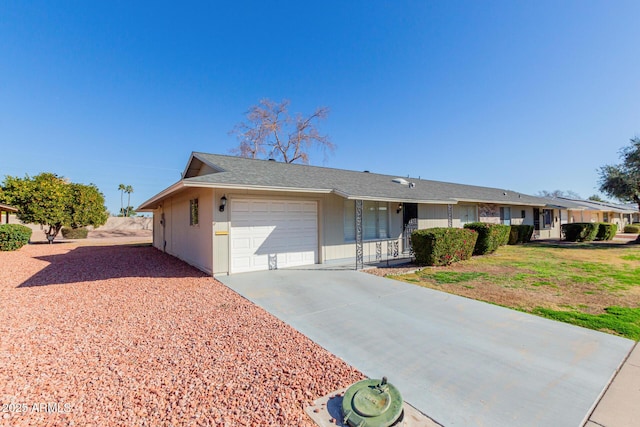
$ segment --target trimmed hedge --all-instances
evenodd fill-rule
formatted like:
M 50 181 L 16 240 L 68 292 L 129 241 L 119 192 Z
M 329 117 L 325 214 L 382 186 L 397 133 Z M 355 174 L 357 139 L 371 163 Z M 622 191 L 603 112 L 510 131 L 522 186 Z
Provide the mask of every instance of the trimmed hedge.
M 625 234 L 626 233 L 640 234 L 640 225 L 626 225 L 623 230 Z
M 464 225 L 464 228 L 473 230 L 477 232 L 478 236 L 473 253 L 473 255 L 482 255 L 495 252 L 499 246 L 506 245 L 509 240 L 511 227 L 507 225 L 483 223 L 481 222 L 472 222 Z
M 603 241 L 607 241 L 612 240 L 615 236 L 617 232 L 617 224 L 607 223 L 598 223 L 599 228 L 596 236 L 595 240 Z
M 526 243 L 530 242 L 532 236 L 534 231 L 534 225 L 525 225 L 511 225 L 508 244 L 513 245 L 520 243 Z
M 83 227 L 79 228 L 69 228 L 63 227 L 61 230 L 62 236 L 67 239 L 86 239 L 88 234 L 88 229 Z
M 32 229 L 26 226 L 18 224 L 5 224 L 0 226 L 0 251 L 11 251 L 19 249 L 28 243 L 32 233 Z
M 566 240 L 574 242 L 593 241 L 596 237 L 598 233 L 599 227 L 599 223 L 593 223 L 577 222 L 575 223 L 562 224 L 561 228 Z
M 475 231 L 467 229 L 453 228 L 433 228 L 414 231 L 411 236 L 412 246 L 415 254 L 416 262 L 420 265 L 440 266 L 463 260 L 470 259 L 474 249 L 478 235 Z

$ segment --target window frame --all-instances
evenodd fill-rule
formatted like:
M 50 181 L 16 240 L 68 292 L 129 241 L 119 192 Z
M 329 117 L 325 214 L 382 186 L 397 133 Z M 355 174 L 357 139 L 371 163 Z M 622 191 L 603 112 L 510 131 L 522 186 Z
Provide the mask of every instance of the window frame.
M 195 227 L 199 226 L 199 201 L 198 197 L 189 200 L 189 225 L 193 227 Z
M 389 215 L 389 203 L 385 202 L 364 200 L 363 204 L 362 225 L 363 241 L 371 241 L 389 239 L 390 232 Z M 356 242 L 356 217 L 355 200 L 346 199 L 344 203 L 344 220 L 343 237 L 345 242 Z

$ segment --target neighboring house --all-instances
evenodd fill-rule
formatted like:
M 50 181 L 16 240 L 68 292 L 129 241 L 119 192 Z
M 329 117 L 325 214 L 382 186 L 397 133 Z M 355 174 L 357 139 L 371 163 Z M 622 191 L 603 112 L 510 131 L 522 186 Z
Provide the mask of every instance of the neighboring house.
M 625 211 L 621 215 L 623 219 L 625 225 L 636 223 L 640 222 L 640 212 L 637 204 L 633 203 L 624 204 L 620 204 L 608 203 L 612 206 Z
M 18 212 L 18 209 L 14 207 L 4 204 L 0 203 L 0 224 L 2 224 L 3 222 L 2 215 L 3 217 L 2 213 L 5 213 L 5 221 L 4 223 L 7 224 L 9 223 L 9 217 L 10 213 L 14 213 Z
M 606 202 L 600 202 L 589 200 L 582 200 L 557 197 L 558 198 L 549 199 L 549 203 L 561 208 L 561 223 L 586 222 L 607 222 L 617 224 L 619 230 L 633 221 L 633 215 L 637 213 L 637 209 L 635 210 L 628 206 L 615 204 Z
M 462 227 L 465 223 L 479 221 L 494 223 L 535 225 L 537 238 L 560 238 L 559 209 L 548 205 L 545 199 L 507 190 L 441 182 L 371 173 L 193 152 L 180 181 L 143 203 L 136 211 L 154 212 L 153 245 L 209 273 L 222 274 L 352 260 L 358 268 L 363 262 L 378 259 L 381 251 L 407 252 L 410 232 L 416 228 L 447 227 Z

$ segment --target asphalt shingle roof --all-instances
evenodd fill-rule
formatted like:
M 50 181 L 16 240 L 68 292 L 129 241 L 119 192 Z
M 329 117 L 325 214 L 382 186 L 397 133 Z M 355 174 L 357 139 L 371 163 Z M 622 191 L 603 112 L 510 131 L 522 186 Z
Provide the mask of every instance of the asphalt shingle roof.
M 351 199 L 368 199 L 431 203 L 454 203 L 467 201 L 521 205 L 545 206 L 548 202 L 543 198 L 527 195 L 510 190 L 411 178 L 403 178 L 416 186 L 402 185 L 392 181 L 396 176 L 280 162 L 242 158 L 238 157 L 203 153 L 193 153 L 193 157 L 219 172 L 196 176 L 190 176 L 189 168 L 183 182 L 193 185 L 257 188 L 270 188 L 332 192 Z
M 637 211 L 631 207 L 611 203 L 588 200 L 568 199 L 570 198 L 556 197 L 558 198 L 549 199 L 551 204 L 556 204 L 572 210 L 587 210 L 622 213 L 633 213 Z

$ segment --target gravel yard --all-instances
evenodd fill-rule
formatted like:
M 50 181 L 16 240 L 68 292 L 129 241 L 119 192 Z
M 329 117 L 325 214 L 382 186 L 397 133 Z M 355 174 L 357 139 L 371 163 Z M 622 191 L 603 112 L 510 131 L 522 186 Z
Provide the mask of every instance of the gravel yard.
M 313 426 L 303 410 L 315 399 L 364 378 L 361 374 L 296 331 L 203 273 L 149 246 L 81 246 L 71 243 L 49 245 L 33 243 L 15 252 L 0 252 L 0 426 L 13 426 Z

